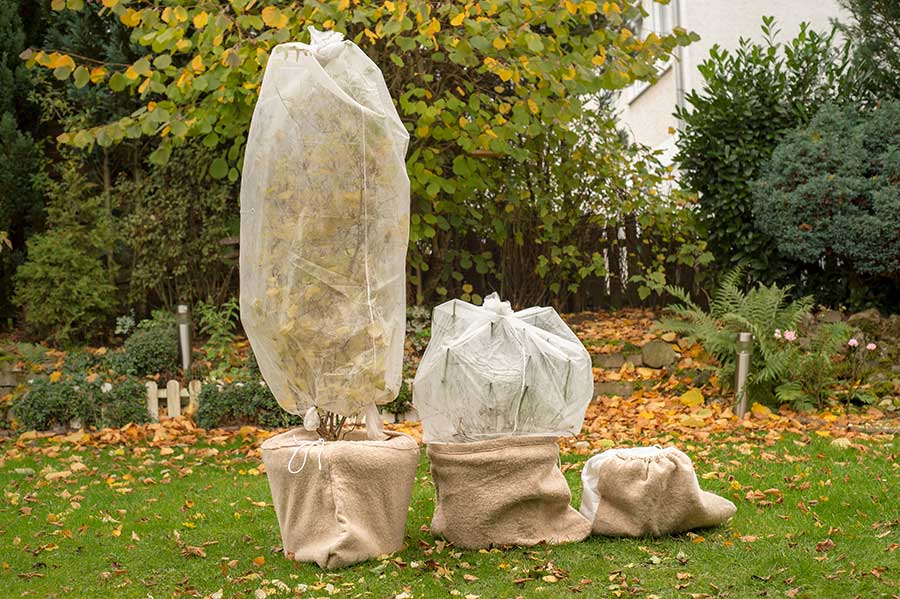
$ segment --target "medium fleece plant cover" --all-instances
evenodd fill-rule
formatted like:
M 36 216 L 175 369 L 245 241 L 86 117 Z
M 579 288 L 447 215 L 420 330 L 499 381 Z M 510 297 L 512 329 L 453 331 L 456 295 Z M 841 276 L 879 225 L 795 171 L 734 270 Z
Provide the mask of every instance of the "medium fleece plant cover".
M 404 162 L 409 138 L 394 106 L 379 68 L 357 46 L 338 33 L 311 31 L 311 44 L 289 43 L 276 46 L 270 55 L 250 129 L 242 172 L 240 256 L 241 318 L 262 374 L 282 408 L 299 415 L 314 407 L 347 416 L 393 400 L 400 390 L 405 326 L 405 263 L 409 223 L 409 183 Z
M 413 389 L 413 400 L 423 424 L 423 435 L 425 443 L 462 442 L 521 435 L 566 436 L 580 431 L 586 409 L 594 393 L 590 354 L 552 307 L 535 307 L 515 312 L 493 292 L 480 307 L 458 300 L 452 300 L 436 307 L 433 312 L 432 337 L 417 371 Z

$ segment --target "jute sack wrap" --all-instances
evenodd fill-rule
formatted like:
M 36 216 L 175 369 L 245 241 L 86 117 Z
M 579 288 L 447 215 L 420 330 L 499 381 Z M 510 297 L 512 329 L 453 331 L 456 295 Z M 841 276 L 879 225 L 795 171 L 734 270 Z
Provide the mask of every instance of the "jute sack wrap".
M 415 440 L 401 433 L 385 432 L 383 440 L 367 440 L 365 431 L 353 431 L 344 441 L 322 442 L 316 433 L 297 428 L 268 439 L 260 446 L 280 528 L 285 556 L 303 562 L 314 562 L 324 568 L 339 568 L 402 549 L 406 520 L 419 459 L 419 449 Z
M 513 437 L 466 443 L 429 444 L 427 448 L 435 489 L 435 508 L 431 528 L 432 534 L 442 536 L 460 548 L 483 548 L 495 545 L 515 545 L 528 546 L 540 543 L 562 543 L 584 540 L 590 533 L 590 522 L 571 507 L 569 486 L 558 466 L 559 450 L 554 437 Z
M 719 525 L 735 514 L 736 508 L 732 502 L 715 494 L 701 490 L 690 458 L 677 448 L 640 447 L 627 449 L 612 449 L 592 457 L 585 465 L 582 471 L 583 488 L 581 513 L 593 523 L 592 534 L 619 537 L 659 536 Z

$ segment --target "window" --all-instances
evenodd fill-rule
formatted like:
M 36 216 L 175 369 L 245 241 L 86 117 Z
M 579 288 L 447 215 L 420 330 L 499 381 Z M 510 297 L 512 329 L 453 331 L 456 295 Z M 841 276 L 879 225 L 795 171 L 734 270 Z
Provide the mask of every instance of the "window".
M 672 8 L 671 3 L 664 5 L 651 0 L 647 0 L 649 6 L 645 3 L 648 14 L 646 17 L 639 17 L 629 23 L 628 27 L 644 40 L 651 32 L 661 37 L 671 33 L 673 25 Z M 651 84 L 645 81 L 638 81 L 621 91 L 624 100 L 630 103 L 643 93 Z M 657 74 L 660 75 L 670 68 L 672 62 L 671 58 L 657 65 Z

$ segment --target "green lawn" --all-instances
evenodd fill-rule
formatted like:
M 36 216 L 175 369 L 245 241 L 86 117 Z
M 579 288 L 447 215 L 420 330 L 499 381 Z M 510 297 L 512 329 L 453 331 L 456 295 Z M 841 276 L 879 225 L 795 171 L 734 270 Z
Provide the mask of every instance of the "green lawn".
M 88 448 L 75 452 L 71 446 L 39 442 L 31 449 L 4 442 L 0 478 L 4 493 L 0 513 L 0 578 L 3 597 L 175 597 L 179 596 L 272 597 L 561 597 L 580 592 L 583 597 L 897 597 L 900 593 L 900 465 L 897 439 L 870 442 L 845 449 L 831 444 L 829 438 L 789 436 L 767 446 L 762 435 L 748 443 L 682 447 L 694 458 L 705 488 L 730 497 L 738 506 L 737 516 L 725 527 L 672 538 L 627 540 L 597 538 L 565 546 L 471 552 L 438 543 L 427 531 L 433 505 L 433 492 L 424 456 L 408 521 L 406 548 L 395 556 L 332 572 L 287 561 L 278 550 L 280 539 L 265 477 L 256 470 L 259 459 L 247 456 L 249 445 L 217 446 L 217 456 L 208 446 L 178 447 L 169 455 L 147 446 Z M 567 456 L 564 461 L 576 505 L 580 494 L 579 467 L 585 457 Z M 71 470 L 69 477 L 47 480 L 49 470 Z

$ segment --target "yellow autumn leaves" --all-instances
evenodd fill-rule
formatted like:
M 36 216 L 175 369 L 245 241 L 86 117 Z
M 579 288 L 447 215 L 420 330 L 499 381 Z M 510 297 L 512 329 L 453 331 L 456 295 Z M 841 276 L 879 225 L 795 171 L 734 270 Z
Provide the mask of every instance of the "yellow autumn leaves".
M 286 27 L 289 22 L 289 16 L 281 12 L 279 8 L 272 6 L 267 6 L 262 11 L 260 16 L 267 27 L 278 29 Z

